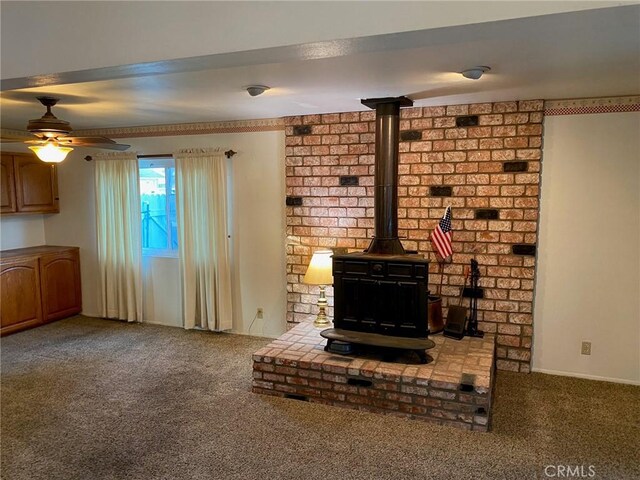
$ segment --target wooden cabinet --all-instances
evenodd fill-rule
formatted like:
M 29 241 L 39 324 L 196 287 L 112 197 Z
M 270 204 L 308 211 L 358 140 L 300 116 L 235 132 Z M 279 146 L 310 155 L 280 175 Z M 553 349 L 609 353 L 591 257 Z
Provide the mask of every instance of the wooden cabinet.
M 0 252 L 0 313 L 1 325 L 0 334 L 3 335 L 74 315 L 81 312 L 82 306 L 80 275 L 79 249 L 75 247 L 41 246 Z
M 48 322 L 64 318 L 79 313 L 81 309 L 81 302 L 80 267 L 77 249 L 44 255 L 40 259 L 40 269 L 43 321 Z
M 38 258 L 22 258 L 13 260 L 2 261 L 0 265 L 0 287 L 1 303 L 0 307 L 1 329 L 2 334 L 9 333 L 42 324 L 42 315 L 40 289 L 40 280 Z
M 1 158 L 0 177 L 0 213 L 12 213 L 16 211 L 15 185 L 14 176 L 13 155 L 8 155 L 3 153 Z
M 1 187 L 1 214 L 39 213 L 59 213 L 59 206 L 56 165 L 45 163 L 32 154 L 10 153 L 2 153 Z

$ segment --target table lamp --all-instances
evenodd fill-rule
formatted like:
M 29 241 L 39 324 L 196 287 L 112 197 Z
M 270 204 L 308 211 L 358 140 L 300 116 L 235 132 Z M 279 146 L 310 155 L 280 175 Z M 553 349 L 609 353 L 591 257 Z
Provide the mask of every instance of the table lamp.
M 333 252 L 330 250 L 317 250 L 313 255 L 305 275 L 303 279 L 303 283 L 313 285 L 318 285 L 320 289 L 320 295 L 317 303 L 319 312 L 314 322 L 314 326 L 322 328 L 331 325 L 326 315 L 327 300 L 325 294 L 326 285 L 330 285 L 333 283 L 332 268 L 332 258 Z

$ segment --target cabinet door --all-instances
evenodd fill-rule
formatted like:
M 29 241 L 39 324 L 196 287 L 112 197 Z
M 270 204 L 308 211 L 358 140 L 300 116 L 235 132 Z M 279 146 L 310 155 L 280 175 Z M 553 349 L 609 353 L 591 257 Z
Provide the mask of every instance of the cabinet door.
M 1 154 L 0 181 L 0 213 L 11 213 L 16 211 L 14 174 L 13 156 L 8 154 Z
M 39 266 L 37 258 L 10 261 L 3 261 L 0 265 L 0 297 L 1 301 L 0 312 L 1 334 L 9 333 L 43 323 L 42 319 Z
M 40 270 L 42 297 L 43 321 L 48 322 L 68 317 L 80 313 L 82 309 L 81 287 L 80 280 L 80 268 L 78 250 L 74 249 L 64 252 L 42 256 L 40 260 Z
M 26 212 L 55 213 L 59 212 L 59 207 L 57 187 L 57 174 L 55 165 L 44 163 L 35 156 L 23 155 L 14 155 L 14 169 L 16 193 L 16 203 L 18 212 Z

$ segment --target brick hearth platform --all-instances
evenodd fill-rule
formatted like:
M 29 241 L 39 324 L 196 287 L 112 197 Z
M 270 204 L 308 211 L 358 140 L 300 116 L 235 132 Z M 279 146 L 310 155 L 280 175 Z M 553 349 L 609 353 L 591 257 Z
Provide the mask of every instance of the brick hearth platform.
M 380 413 L 390 414 L 478 431 L 488 431 L 490 427 L 491 406 L 495 367 L 495 335 L 488 334 L 482 339 L 466 337 L 459 341 L 439 335 L 430 336 L 437 346 L 427 351 L 434 361 L 422 366 L 411 353 L 401 359 L 408 363 L 386 362 L 373 355 L 359 357 L 338 355 L 324 351 L 325 341 L 310 321 L 299 324 L 253 355 L 253 392 Z

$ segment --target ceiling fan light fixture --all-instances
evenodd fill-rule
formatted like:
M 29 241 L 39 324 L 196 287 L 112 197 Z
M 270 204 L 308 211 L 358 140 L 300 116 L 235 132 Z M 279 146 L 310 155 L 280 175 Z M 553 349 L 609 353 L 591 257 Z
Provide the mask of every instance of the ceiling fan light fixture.
M 469 79 L 477 80 L 481 78 L 483 74 L 491 70 L 491 68 L 487 66 L 477 66 L 472 68 L 465 70 L 461 72 L 462 76 Z
M 265 92 L 265 91 L 270 89 L 270 87 L 262 85 L 251 85 L 246 87 L 246 91 L 248 92 L 250 96 L 254 97 L 260 95 Z
M 31 146 L 27 148 L 31 149 L 41 161 L 48 163 L 58 163 L 62 162 L 73 148 L 69 147 L 62 147 L 58 145 L 54 142 L 48 142 L 44 145 L 36 146 Z

